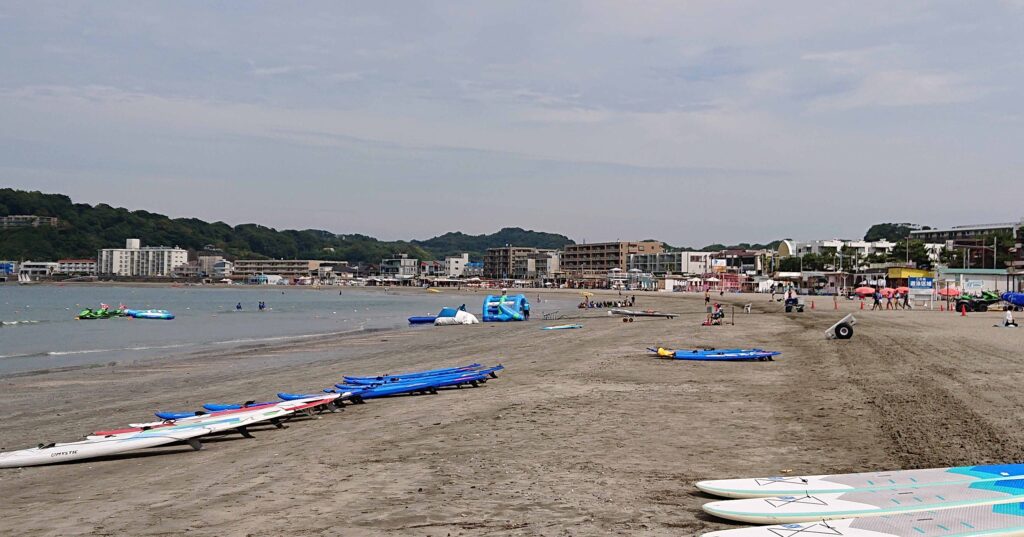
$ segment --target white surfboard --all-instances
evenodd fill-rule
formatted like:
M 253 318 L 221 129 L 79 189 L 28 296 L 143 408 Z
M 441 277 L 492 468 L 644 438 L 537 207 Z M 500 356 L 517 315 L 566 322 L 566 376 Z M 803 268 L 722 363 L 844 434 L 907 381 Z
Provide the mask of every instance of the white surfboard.
M 806 476 L 783 476 L 756 478 L 698 481 L 694 486 L 707 493 L 728 498 L 750 498 L 789 495 L 841 493 L 857 491 L 879 491 L 921 486 L 968 484 L 978 481 L 1003 479 L 1013 476 L 1024 476 L 1024 464 L 1003 464 L 875 472 Z
M 1024 537 L 1024 510 L 1019 502 L 992 506 L 959 508 L 886 516 L 786 524 L 782 525 L 762 526 L 716 531 L 703 534 L 703 537 L 813 537 L 832 536 L 855 537 Z
M 0 468 L 19 467 L 59 463 L 111 455 L 184 441 L 191 441 L 193 447 L 199 449 L 195 439 L 202 436 L 238 429 L 288 415 L 300 408 L 320 400 L 328 401 L 332 399 L 331 393 L 315 399 L 287 401 L 280 404 L 256 408 L 250 411 L 219 415 L 212 415 L 200 420 L 191 420 L 139 431 L 101 436 L 92 436 L 83 441 L 42 445 L 38 447 L 4 453 L 0 453 Z
M 726 519 L 761 524 L 781 524 L 899 514 L 903 513 L 1016 502 L 1024 502 L 1024 479 L 1009 478 L 1004 480 L 975 482 L 971 484 L 928 486 L 881 491 L 851 492 L 840 494 L 810 494 L 720 501 L 707 503 L 702 507 L 707 513 Z

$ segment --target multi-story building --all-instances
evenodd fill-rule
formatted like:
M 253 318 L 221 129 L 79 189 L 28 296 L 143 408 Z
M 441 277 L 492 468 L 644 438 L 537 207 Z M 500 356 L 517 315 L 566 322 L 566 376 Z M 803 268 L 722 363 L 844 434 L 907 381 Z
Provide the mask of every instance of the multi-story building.
M 998 232 L 1008 232 L 1016 238 L 1019 229 L 1024 228 L 1024 217 L 1016 222 L 1007 222 L 991 224 L 969 225 L 954 226 L 950 228 L 919 230 L 911 231 L 909 238 L 926 242 L 945 242 L 972 239 Z
M 735 249 L 727 249 L 713 254 L 712 266 L 717 266 L 719 271 L 752 276 L 762 275 L 764 269 L 764 260 L 768 253 L 767 251 L 757 250 Z
M 19 274 L 26 275 L 32 278 L 39 277 L 48 277 L 52 275 L 56 272 L 58 265 L 56 262 L 43 262 L 25 261 L 20 264 Z
M 57 267 L 56 272 L 61 274 L 76 275 L 92 275 L 96 274 L 97 268 L 97 259 L 61 259 L 57 261 Z
M 419 275 L 424 276 L 447 276 L 445 261 L 420 261 Z
M 59 219 L 54 217 L 31 215 L 11 215 L 7 216 L 0 216 L 0 229 L 4 229 L 22 227 L 36 227 L 47 226 L 56 227 L 59 223 Z
M 276 275 L 288 278 L 297 278 L 318 276 L 322 264 L 348 264 L 344 262 L 329 262 L 318 260 L 255 259 L 238 259 L 233 263 L 232 272 L 235 276 L 246 278 L 259 275 Z
M 663 252 L 651 254 L 631 254 L 628 263 L 628 270 L 638 270 L 642 273 L 661 275 L 669 274 L 686 275 L 701 275 L 711 272 L 711 258 L 712 252 L 685 251 L 681 252 Z
M 462 276 L 466 278 L 479 278 L 483 277 L 484 273 L 484 262 L 469 262 L 465 264 Z
M 578 244 L 567 245 L 564 249 L 560 261 L 562 271 L 571 274 L 601 274 L 603 278 L 611 269 L 618 268 L 624 270 L 628 267 L 629 256 L 633 255 L 658 253 L 663 252 L 663 246 L 661 242 L 653 241 L 645 241 L 635 242 L 620 241 L 604 243 Z
M 446 275 L 451 278 L 463 277 L 466 266 L 469 262 L 469 253 L 464 253 L 459 256 L 446 256 L 444 262 Z
M 225 259 L 219 255 L 199 255 L 197 258 L 197 266 L 199 275 L 208 277 L 213 275 L 215 264 Z
M 483 264 L 483 277 L 497 279 L 512 279 L 525 277 L 528 255 L 539 253 L 537 248 L 506 246 L 497 248 L 489 248 L 485 254 Z
M 403 280 L 411 280 L 418 276 L 419 263 L 418 259 L 409 257 L 404 253 L 392 258 L 383 259 L 379 268 L 380 276 L 386 278 L 393 278 Z
M 225 259 L 221 259 L 213 264 L 212 268 L 209 274 L 212 278 L 221 279 L 230 278 L 233 273 L 234 263 Z
M 125 248 L 109 249 L 100 249 L 97 265 L 97 274 L 125 276 L 155 276 L 162 277 L 171 276 L 175 268 L 187 263 L 188 255 L 186 250 L 175 247 L 140 247 L 140 239 L 127 239 Z
M 829 252 L 841 253 L 845 255 L 854 255 L 862 257 L 878 253 L 887 253 L 892 251 L 896 244 L 887 240 L 883 240 L 871 242 L 858 240 L 847 240 L 835 239 L 811 241 L 796 241 L 787 239 L 780 242 L 775 254 L 781 257 L 802 256 L 809 253 L 818 254 Z

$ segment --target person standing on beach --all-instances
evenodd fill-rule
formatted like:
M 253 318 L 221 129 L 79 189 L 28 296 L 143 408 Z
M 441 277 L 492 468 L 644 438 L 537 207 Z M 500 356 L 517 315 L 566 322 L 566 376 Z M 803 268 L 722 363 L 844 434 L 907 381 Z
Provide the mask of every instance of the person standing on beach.
M 710 306 L 710 296 L 709 287 L 705 289 L 704 297 L 704 301 L 706 306 Z
M 891 293 L 886 295 L 886 305 L 885 309 L 888 310 L 894 309 L 893 306 L 893 296 Z
M 898 290 L 894 292 L 893 299 L 893 309 L 901 309 L 902 307 L 901 294 Z
M 873 295 L 873 300 L 872 311 L 877 310 L 882 310 L 881 297 L 881 292 L 877 287 Z
M 907 310 L 908 309 L 912 309 L 912 307 L 910 303 L 909 302 L 909 291 L 903 294 L 903 309 Z

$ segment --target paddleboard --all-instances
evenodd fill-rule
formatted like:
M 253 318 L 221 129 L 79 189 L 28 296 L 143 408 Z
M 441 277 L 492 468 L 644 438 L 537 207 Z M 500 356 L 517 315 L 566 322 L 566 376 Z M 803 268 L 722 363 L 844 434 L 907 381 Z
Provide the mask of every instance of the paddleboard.
M 719 349 L 673 350 L 661 348 L 648 348 L 660 357 L 665 357 L 680 360 L 719 361 L 772 361 L 773 357 L 781 354 L 780 352 L 757 349 Z
M 677 315 L 673 313 L 666 313 L 650 310 L 643 310 L 611 309 L 608 314 L 632 317 L 656 317 L 672 319 Z
M 557 330 L 572 329 L 576 329 L 583 328 L 583 325 L 577 324 L 569 324 L 565 325 L 562 325 L 543 327 L 542 330 Z
M 992 506 L 959 508 L 886 516 L 753 527 L 716 531 L 703 534 L 703 537 L 814 537 L 826 536 L 867 537 L 1024 537 L 1024 503 L 1010 503 Z
M 821 494 L 889 490 L 921 486 L 969 484 L 978 481 L 989 481 L 1024 475 L 1024 464 L 1004 464 L 938 468 L 807 476 L 780 476 L 740 479 L 708 480 L 696 482 L 695 486 L 702 491 L 714 495 L 729 498 L 750 498 L 786 495 Z
M 98 436 L 94 435 L 77 442 L 49 444 L 22 450 L 0 453 L 0 468 L 28 466 L 59 463 L 118 454 L 130 451 L 169 444 L 181 441 L 189 441 L 193 448 L 198 449 L 202 446 L 194 439 L 202 436 L 241 428 L 295 412 L 294 407 L 276 406 L 217 416 L 205 416 L 205 419 L 169 424 L 127 432 Z M 319 396 L 330 399 L 329 395 Z
M 990 481 L 981 481 L 969 484 L 927 486 L 880 491 L 851 492 L 840 494 L 810 494 L 718 501 L 705 504 L 703 508 L 707 513 L 726 519 L 761 524 L 781 524 L 863 517 L 868 516 L 885 516 L 911 512 L 948 509 L 952 508 L 1024 502 L 1024 477 Z

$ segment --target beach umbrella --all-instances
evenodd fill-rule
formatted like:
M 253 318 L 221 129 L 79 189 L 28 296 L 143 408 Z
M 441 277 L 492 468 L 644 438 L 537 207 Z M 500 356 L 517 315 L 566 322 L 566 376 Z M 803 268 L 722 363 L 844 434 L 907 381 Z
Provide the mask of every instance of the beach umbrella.
M 960 291 L 952 286 L 948 288 L 944 288 L 939 290 L 937 294 L 941 296 L 952 297 L 960 295 Z
M 887 297 L 892 297 L 896 290 L 892 288 L 888 287 L 881 289 L 881 292 L 882 296 Z
M 896 288 L 896 291 L 902 294 L 906 294 L 910 291 L 909 287 L 902 286 Z
M 875 291 L 875 289 L 871 287 L 863 286 L 864 287 L 859 287 L 854 290 L 855 293 L 860 296 L 868 296 L 872 295 Z

